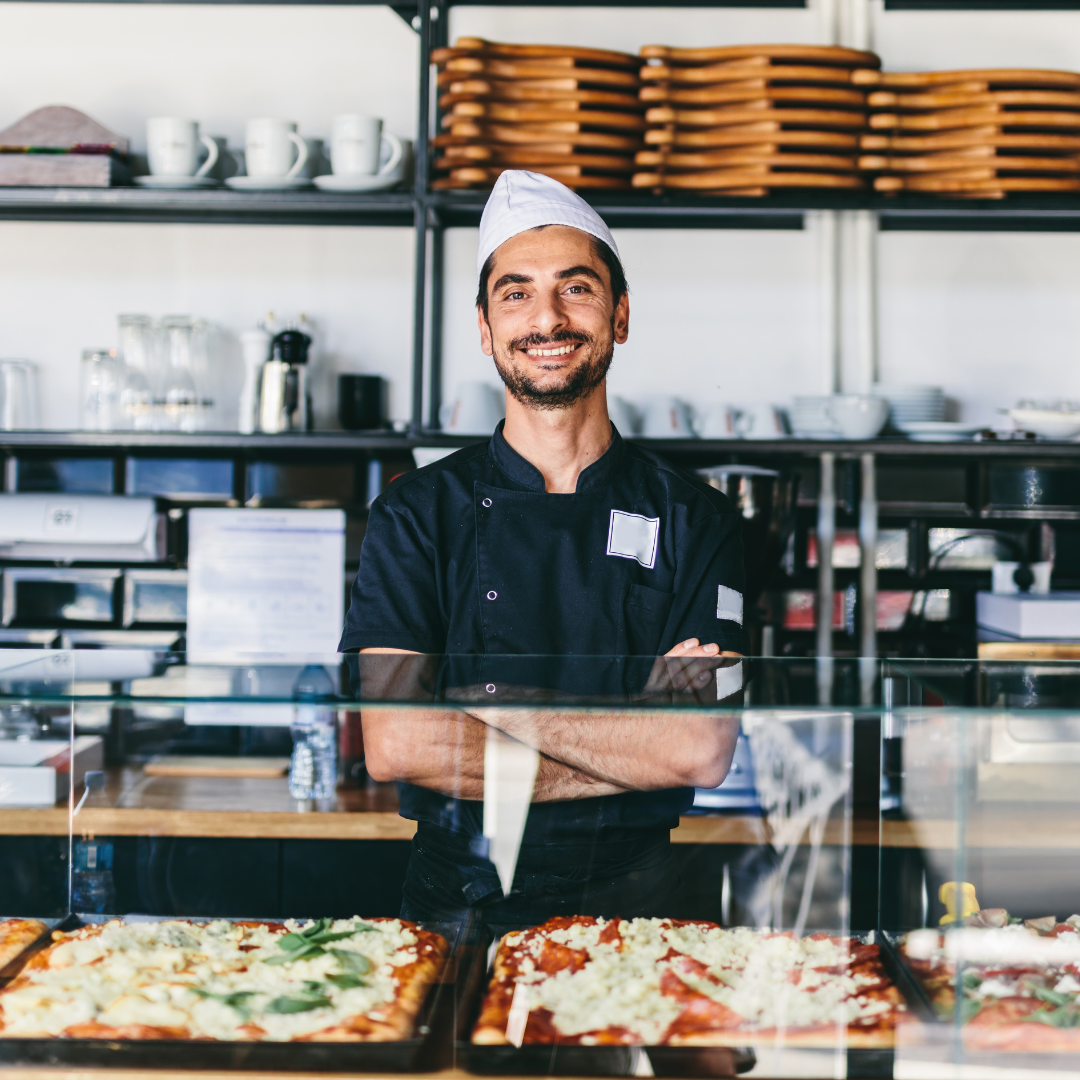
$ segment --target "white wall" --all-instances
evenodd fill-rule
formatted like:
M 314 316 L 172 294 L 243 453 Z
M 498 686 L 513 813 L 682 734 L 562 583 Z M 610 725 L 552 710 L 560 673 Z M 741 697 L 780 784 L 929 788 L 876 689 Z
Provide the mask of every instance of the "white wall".
M 28 355 L 44 366 L 47 424 L 64 428 L 75 423 L 74 379 L 80 347 L 109 342 L 118 311 L 197 312 L 237 332 L 271 307 L 285 315 L 305 310 L 321 328 L 328 369 L 371 371 L 391 378 L 393 416 L 408 416 L 412 240 L 409 230 L 223 226 L 148 226 L 0 223 L 0 355 Z M 280 7 L 0 3 L 0 38 L 6 45 L 0 76 L 0 127 L 44 103 L 74 104 L 143 146 L 146 116 L 185 113 L 239 146 L 246 117 L 288 115 L 308 135 L 326 135 L 332 114 L 350 109 L 379 113 L 398 135 L 415 134 L 416 37 L 390 10 L 376 7 Z M 884 234 L 880 237 L 881 374 L 886 380 L 940 382 L 958 402 L 962 416 L 986 422 L 1020 397 L 1080 397 L 1079 234 Z M 697 400 L 783 400 L 821 386 L 815 248 L 810 232 L 619 231 L 632 291 L 632 339 L 616 353 L 612 389 L 631 399 L 666 390 Z M 558 41 L 635 50 L 649 42 L 688 44 L 824 40 L 816 10 L 518 9 L 464 7 L 453 10 L 451 31 L 511 40 Z M 892 69 L 1001 65 L 1080 68 L 1080 13 L 883 13 L 875 0 L 874 43 Z M 449 233 L 445 386 L 493 372 L 478 348 L 473 314 L 475 231 Z

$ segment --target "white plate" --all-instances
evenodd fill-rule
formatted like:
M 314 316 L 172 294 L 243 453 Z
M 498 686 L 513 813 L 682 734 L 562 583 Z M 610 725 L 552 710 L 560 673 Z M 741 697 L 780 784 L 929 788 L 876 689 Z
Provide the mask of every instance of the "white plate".
M 134 183 L 139 186 L 154 189 L 172 189 L 176 190 L 202 188 L 214 188 L 220 186 L 220 182 L 216 179 L 211 177 L 152 175 L 134 177 Z
M 319 190 L 335 192 L 373 192 L 389 190 L 401 183 L 401 175 L 395 172 L 388 175 L 348 174 L 341 175 L 329 174 L 315 177 L 313 182 Z
M 236 176 L 226 179 L 225 183 L 231 189 L 241 191 L 279 191 L 304 189 L 311 186 L 311 182 L 308 178 L 296 177 L 292 178 L 280 177 L 262 177 Z
M 971 438 L 976 433 L 982 429 L 983 425 L 973 425 L 955 422 L 935 421 L 921 421 L 919 422 L 899 422 L 894 425 L 904 434 L 916 441 L 959 441 Z

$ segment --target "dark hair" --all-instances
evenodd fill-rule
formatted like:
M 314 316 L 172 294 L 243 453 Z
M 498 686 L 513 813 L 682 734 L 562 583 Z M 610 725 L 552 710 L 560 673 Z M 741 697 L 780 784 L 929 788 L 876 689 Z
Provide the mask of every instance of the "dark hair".
M 618 256 L 607 244 L 598 238 L 589 234 L 594 255 L 603 262 L 609 272 L 611 285 L 613 306 L 617 305 L 622 298 L 628 291 L 628 286 L 623 268 Z M 485 320 L 488 320 L 488 284 L 493 267 L 494 251 L 486 260 L 480 273 L 476 305 L 483 313 Z M 549 226 L 538 226 L 542 229 Z

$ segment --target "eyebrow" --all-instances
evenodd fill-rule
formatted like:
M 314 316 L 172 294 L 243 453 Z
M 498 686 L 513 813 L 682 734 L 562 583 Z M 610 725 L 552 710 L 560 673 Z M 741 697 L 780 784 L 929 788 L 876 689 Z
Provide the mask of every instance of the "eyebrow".
M 509 284 L 526 284 L 532 282 L 532 278 L 526 275 L 509 273 L 500 277 L 491 288 L 492 292 L 496 291 Z
M 573 277 L 582 276 L 588 277 L 603 285 L 602 277 L 591 267 L 584 265 L 578 265 L 561 271 L 555 275 L 556 280 L 565 280 Z M 508 273 L 501 276 L 491 287 L 491 291 L 495 292 L 508 284 L 527 284 L 532 283 L 533 279 L 527 275 Z

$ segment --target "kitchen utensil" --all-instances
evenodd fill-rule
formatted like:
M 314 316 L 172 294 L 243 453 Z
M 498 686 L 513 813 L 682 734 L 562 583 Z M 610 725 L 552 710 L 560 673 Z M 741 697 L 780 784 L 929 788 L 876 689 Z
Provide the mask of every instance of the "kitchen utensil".
M 819 46 L 776 44 L 750 44 L 730 46 L 681 48 L 662 45 L 647 45 L 642 47 L 639 54 L 643 59 L 664 61 L 668 63 L 693 66 L 709 63 L 733 63 L 737 61 L 760 63 L 764 61 L 785 60 L 808 64 L 825 64 L 860 69 L 875 69 L 880 67 L 880 58 L 871 52 L 832 46 Z
M 1050 409 L 1019 407 L 1009 410 L 1009 414 L 1017 428 L 1031 431 L 1042 437 L 1052 439 L 1072 439 L 1080 435 L 1080 411 L 1067 411 Z
M 30 430 L 39 428 L 41 423 L 38 405 L 37 367 L 29 360 L 6 359 L 0 361 L 0 431 Z
M 711 485 L 729 498 L 742 518 L 744 554 L 747 578 L 744 611 L 750 611 L 783 557 L 794 525 L 798 482 L 797 475 L 749 465 L 726 465 L 698 471 L 700 475 Z
M 381 376 L 350 374 L 338 375 L 338 415 L 341 426 L 346 430 L 378 430 L 386 427 L 386 406 L 387 384 Z
M 963 441 L 969 439 L 982 429 L 984 425 L 974 425 L 956 422 L 940 421 L 917 421 L 913 422 L 894 422 L 893 427 L 914 441 Z
M 244 381 L 241 391 L 238 409 L 237 430 L 243 433 L 253 433 L 258 427 L 259 382 L 263 365 L 269 359 L 272 338 L 270 333 L 264 327 L 260 326 L 240 333 L 240 338 L 244 368 Z
M 331 166 L 334 176 L 358 176 L 388 175 L 394 172 L 402 158 L 403 150 L 400 140 L 389 132 L 382 132 L 383 121 L 377 117 L 352 114 L 344 114 L 333 117 L 330 152 Z M 389 155 L 383 153 L 385 147 L 389 147 Z
M 158 116 L 147 121 L 147 153 L 151 175 L 172 178 L 206 177 L 216 164 L 219 156 L 219 148 L 216 142 L 208 136 L 200 135 L 198 121 Z M 207 155 L 201 166 L 198 161 L 200 145 L 207 149 Z
M 291 121 L 269 118 L 248 120 L 245 131 L 245 155 L 247 171 L 249 179 L 276 180 L 298 178 L 308 158 L 308 146 L 297 133 L 297 124 Z M 294 160 L 291 153 L 294 147 L 297 153 Z
M 642 436 L 649 438 L 692 438 L 695 434 L 692 426 L 689 406 L 675 397 L 667 396 L 657 396 L 647 400 L 642 409 L 643 419 Z
M 830 398 L 826 406 L 827 412 L 843 438 L 852 439 L 870 439 L 876 437 L 884 427 L 889 417 L 889 403 L 885 398 L 854 394 L 852 395 L 836 395 Z
M 80 427 L 84 430 L 106 431 L 123 430 L 125 423 L 121 402 L 125 379 L 124 366 L 112 349 L 83 349 L 80 370 Z
M 262 369 L 259 403 L 259 430 L 270 433 L 308 430 L 311 426 L 311 405 L 308 381 L 308 352 L 312 339 L 300 330 L 286 330 L 274 336 L 271 343 L 271 352 Z
M 490 435 L 505 414 L 505 396 L 500 390 L 485 382 L 467 381 L 459 384 L 455 398 L 441 406 L 439 413 L 441 426 L 449 433 Z

